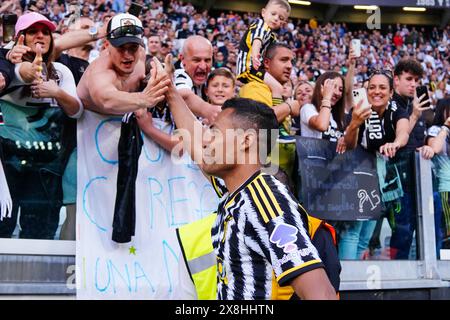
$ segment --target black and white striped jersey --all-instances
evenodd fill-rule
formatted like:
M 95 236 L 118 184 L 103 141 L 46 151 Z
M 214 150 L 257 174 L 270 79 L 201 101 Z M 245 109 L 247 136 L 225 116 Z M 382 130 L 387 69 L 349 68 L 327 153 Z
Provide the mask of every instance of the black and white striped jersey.
M 249 77 L 251 66 L 252 68 L 251 54 L 253 41 L 256 39 L 261 39 L 262 45 L 260 54 L 262 58 L 267 48 L 271 43 L 276 41 L 276 36 L 271 30 L 267 24 L 265 23 L 263 19 L 257 19 L 249 28 L 245 33 L 241 39 L 239 46 L 237 61 L 236 73 L 238 78 L 245 78 Z
M 305 210 L 301 207 L 287 188 L 274 177 L 257 171 L 239 188 L 231 194 L 225 193 L 220 179 L 212 178 L 214 187 L 219 195 L 224 195 L 219 206 L 218 215 L 212 230 L 213 246 L 217 257 L 218 279 L 218 300 L 289 299 L 293 291 L 288 285 L 297 276 L 313 269 L 324 267 L 316 249 L 313 245 L 308 234 L 307 217 Z M 285 287 L 291 293 L 286 295 Z

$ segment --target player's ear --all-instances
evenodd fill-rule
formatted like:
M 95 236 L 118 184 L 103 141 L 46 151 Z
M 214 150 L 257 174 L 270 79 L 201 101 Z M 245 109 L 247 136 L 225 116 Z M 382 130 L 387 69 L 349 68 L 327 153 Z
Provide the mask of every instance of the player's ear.
M 257 148 L 258 139 L 258 135 L 255 129 L 250 129 L 245 132 L 245 133 L 242 140 L 241 141 L 241 150 L 243 151 L 248 149 Z
M 270 59 L 268 58 L 263 58 L 264 69 L 266 70 L 269 69 Z

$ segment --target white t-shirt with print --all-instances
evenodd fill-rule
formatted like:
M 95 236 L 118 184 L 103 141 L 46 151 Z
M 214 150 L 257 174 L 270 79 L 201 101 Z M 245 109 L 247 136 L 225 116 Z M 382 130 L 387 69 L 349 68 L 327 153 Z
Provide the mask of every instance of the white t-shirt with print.
M 309 126 L 309 122 L 312 117 L 319 115 L 319 113 L 316 108 L 313 104 L 305 104 L 301 109 L 300 116 L 301 136 L 329 140 L 333 142 L 337 142 L 337 140 L 343 135 L 338 129 L 337 124 L 331 113 L 330 115 L 330 124 L 328 127 L 327 131 L 323 132 L 314 129 Z

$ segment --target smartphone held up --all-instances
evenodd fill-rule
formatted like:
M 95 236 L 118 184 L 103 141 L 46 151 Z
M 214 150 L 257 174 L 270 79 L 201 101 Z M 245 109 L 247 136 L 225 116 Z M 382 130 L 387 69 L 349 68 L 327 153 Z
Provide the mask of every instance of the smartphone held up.
M 360 56 L 361 58 L 361 40 L 359 39 L 352 39 L 351 43 L 351 47 L 353 50 L 355 57 L 359 58 Z
M 17 21 L 18 18 L 16 14 L 4 14 L 2 17 L 2 25 L 3 33 L 2 35 L 3 39 L 3 43 L 7 43 L 14 40 L 15 29 L 15 25 Z
M 367 93 L 365 88 L 358 88 L 360 89 L 356 89 L 352 90 L 353 100 L 355 106 L 356 106 L 362 102 L 361 107 L 363 109 L 370 109 L 371 107 L 368 100 Z
M 420 102 L 430 100 L 428 92 L 427 86 L 423 85 L 416 87 L 416 95 Z M 421 109 L 431 109 L 432 107 L 429 101 L 421 107 L 423 108 Z M 422 98 L 420 97 L 425 96 Z
M 132 2 L 129 8 L 128 13 L 135 16 L 139 18 L 139 16 L 143 8 L 143 6 L 137 3 L 133 2 Z

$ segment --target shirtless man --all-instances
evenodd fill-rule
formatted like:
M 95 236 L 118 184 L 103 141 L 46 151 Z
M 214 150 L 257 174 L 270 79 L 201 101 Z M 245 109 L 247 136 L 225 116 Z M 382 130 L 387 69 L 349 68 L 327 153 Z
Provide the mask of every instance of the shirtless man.
M 77 92 L 86 109 L 105 114 L 119 115 L 145 108 L 151 108 L 165 99 L 164 95 L 168 88 L 170 80 L 166 74 L 157 76 L 154 71 L 147 85 L 142 92 L 137 92 L 145 75 L 145 53 L 142 44 L 143 27 L 141 21 L 133 15 L 127 14 L 120 14 L 113 17 L 108 24 L 105 50 L 101 53 L 100 57 L 91 63 L 85 72 L 77 88 Z
M 141 21 L 133 15 L 127 14 L 120 14 L 113 17 L 108 23 L 105 49 L 97 59 L 92 62 L 85 72 L 78 85 L 77 92 L 86 109 L 94 111 L 98 113 L 112 115 L 125 115 L 122 119 L 121 133 L 118 145 L 119 168 L 117 178 L 117 191 L 113 222 L 112 240 L 118 243 L 127 243 L 131 240 L 135 230 L 135 185 L 138 172 L 138 161 L 143 143 L 133 112 L 151 108 L 165 99 L 165 94 L 171 81 L 166 73 L 157 73 L 152 61 L 151 76 L 143 92 L 137 92 L 140 88 L 141 82 L 145 77 L 145 52 L 142 46 L 142 38 L 143 30 Z

